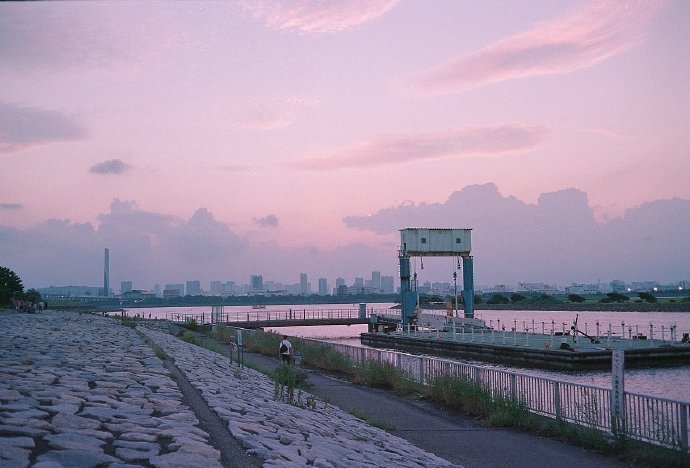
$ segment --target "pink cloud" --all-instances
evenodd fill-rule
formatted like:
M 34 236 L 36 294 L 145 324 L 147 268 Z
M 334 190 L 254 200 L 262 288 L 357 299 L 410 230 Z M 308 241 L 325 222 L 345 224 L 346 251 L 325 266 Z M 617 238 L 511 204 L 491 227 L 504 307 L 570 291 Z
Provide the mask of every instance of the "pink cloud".
M 568 73 L 588 67 L 631 49 L 644 41 L 650 21 L 665 4 L 662 0 L 633 0 L 624 2 L 606 1 L 599 4 L 586 4 L 563 18 L 537 24 L 532 29 L 498 41 L 471 55 L 452 59 L 403 80 L 400 85 L 404 93 L 414 95 L 426 95 L 451 93 L 486 84 L 533 76 Z
M 316 105 L 321 101 L 318 98 L 301 95 L 293 95 L 295 96 L 272 97 L 261 97 L 250 100 L 240 112 L 237 122 L 240 127 L 261 130 L 271 130 L 288 127 L 302 114 L 304 108 Z
M 311 170 L 327 170 L 351 167 L 364 167 L 393 165 L 454 156 L 477 155 L 490 155 L 528 151 L 541 145 L 549 132 L 541 126 L 518 125 L 505 125 L 492 127 L 476 127 L 407 135 L 388 135 L 379 137 L 371 141 L 349 147 L 336 150 L 326 155 L 305 158 L 292 163 L 293 167 Z
M 255 18 L 263 19 L 268 27 L 280 30 L 296 31 L 303 34 L 315 34 L 332 33 L 353 28 L 359 25 L 375 19 L 385 14 L 397 4 L 400 0 L 354 0 L 315 2 L 303 0 L 284 0 L 280 1 L 270 0 L 246 0 L 241 2 L 244 8 L 251 12 Z

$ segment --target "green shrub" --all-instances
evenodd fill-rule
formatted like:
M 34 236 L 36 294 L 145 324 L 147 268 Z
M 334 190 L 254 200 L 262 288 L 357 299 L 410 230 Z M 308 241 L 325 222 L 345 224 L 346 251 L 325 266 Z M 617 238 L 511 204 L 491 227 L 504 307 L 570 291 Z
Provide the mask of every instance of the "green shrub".
M 209 337 L 214 340 L 222 344 L 227 344 L 234 343 L 236 340 L 235 330 L 233 328 L 222 326 L 216 326 L 214 330 L 209 333 Z
M 197 337 L 195 333 L 191 331 L 187 330 L 183 332 L 182 336 L 182 340 L 191 344 L 197 344 Z
M 193 318 L 190 319 L 189 319 L 185 322 L 185 326 L 188 330 L 195 331 L 198 329 L 198 325 L 197 321 Z
M 302 391 L 307 389 L 308 385 L 308 374 L 304 371 L 285 364 L 281 364 L 273 371 L 272 376 L 275 385 L 274 392 L 274 398 L 299 407 L 310 407 L 312 410 L 315 405 L 315 400 L 313 397 L 307 398 L 305 403 L 302 400 Z
M 494 294 L 487 300 L 487 304 L 506 304 L 510 303 L 510 299 L 507 297 L 503 295 L 499 294 Z
M 396 394 L 407 396 L 417 395 L 422 391 L 420 385 L 408 376 L 398 370 L 392 365 L 385 363 L 381 363 L 370 361 L 359 364 L 353 367 L 354 374 L 352 379 L 356 382 L 365 385 L 394 391 Z
M 244 331 L 243 334 L 243 346 L 246 351 L 272 356 L 277 356 L 281 339 L 282 341 L 282 336 L 274 332 Z
M 349 357 L 334 350 L 326 344 L 318 344 L 301 340 L 296 340 L 293 344 L 293 348 L 300 351 L 302 358 L 302 365 L 321 370 L 346 375 L 351 375 L 353 371 L 353 362 Z
M 477 386 L 461 379 L 456 379 L 444 377 L 433 380 L 428 387 L 427 391 L 428 396 L 433 400 L 447 407 L 472 415 L 485 417 L 489 415 L 492 407 L 492 400 L 490 394 Z

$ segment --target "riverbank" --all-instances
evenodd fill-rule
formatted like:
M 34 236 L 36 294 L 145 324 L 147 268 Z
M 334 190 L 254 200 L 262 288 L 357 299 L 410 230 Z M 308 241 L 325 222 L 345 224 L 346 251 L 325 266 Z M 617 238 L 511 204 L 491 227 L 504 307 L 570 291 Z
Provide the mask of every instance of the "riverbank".
M 544 302 L 520 301 L 519 302 L 504 304 L 489 304 L 485 303 L 475 304 L 475 310 L 504 310 L 508 311 L 517 310 L 542 311 L 566 311 L 581 312 L 585 311 L 606 312 L 690 312 L 690 301 L 676 302 L 668 302 L 646 303 L 642 302 L 616 303 L 603 303 L 595 302 L 573 303 L 553 301 Z
M 303 405 L 288 404 L 275 394 L 274 382 L 264 374 L 236 364 L 226 357 L 183 341 L 167 333 L 168 322 L 152 321 L 135 329 L 112 318 L 88 314 L 48 311 L 41 314 L 0 313 L 0 327 L 5 335 L 0 347 L 0 465 L 27 466 L 45 462 L 51 466 L 108 466 L 143 465 L 158 467 L 182 466 L 191 467 L 237 466 L 237 460 L 227 457 L 205 428 L 204 416 L 188 407 L 190 398 L 172 378 L 163 363 L 169 359 L 202 397 L 202 402 L 222 420 L 222 431 L 241 448 L 242 456 L 249 455 L 248 466 L 420 466 L 454 466 L 450 462 L 370 425 L 335 406 L 304 394 Z

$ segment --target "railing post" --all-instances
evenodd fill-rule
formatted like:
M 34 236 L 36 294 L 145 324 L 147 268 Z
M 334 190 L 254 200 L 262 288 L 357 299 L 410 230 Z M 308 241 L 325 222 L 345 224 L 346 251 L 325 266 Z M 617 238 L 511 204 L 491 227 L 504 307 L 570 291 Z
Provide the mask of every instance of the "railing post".
M 554 393 L 553 397 L 554 405 L 554 410 L 556 419 L 561 419 L 561 415 L 560 392 L 560 387 L 559 382 L 554 382 L 554 385 L 553 389 Z
M 516 378 L 516 374 L 512 373 L 510 374 L 511 400 L 513 401 L 517 401 L 517 391 Z
M 689 409 L 689 404 L 680 404 L 679 407 L 680 434 L 680 442 L 682 450 L 689 453 L 689 441 L 688 427 Z

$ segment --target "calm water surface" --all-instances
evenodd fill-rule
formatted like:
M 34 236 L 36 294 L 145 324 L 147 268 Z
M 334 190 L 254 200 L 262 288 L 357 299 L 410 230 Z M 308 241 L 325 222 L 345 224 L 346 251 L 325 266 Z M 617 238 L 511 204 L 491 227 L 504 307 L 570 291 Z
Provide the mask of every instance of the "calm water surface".
M 610 323 L 614 334 L 620 336 L 624 325 L 627 334 L 632 326 L 632 334 L 637 332 L 649 335 L 650 321 L 653 325 L 654 338 L 660 340 L 663 326 L 665 339 L 670 339 L 669 327 L 676 326 L 678 339 L 685 333 L 690 333 L 690 313 L 672 312 L 578 312 L 578 328 L 592 335 L 596 335 L 596 322 L 599 321 L 600 334 L 605 334 Z M 690 366 L 668 368 L 632 369 L 626 371 L 625 386 L 627 391 L 637 393 L 690 402 Z M 475 312 L 475 316 L 496 327 L 499 319 L 508 329 L 516 323 L 519 330 L 526 327 L 541 333 L 542 327 L 549 333 L 553 324 L 557 331 L 564 327 L 569 328 L 575 318 L 575 312 L 555 311 L 488 311 L 480 310 Z M 286 327 L 271 329 L 288 335 L 325 340 L 360 346 L 359 334 L 367 331 L 367 325 L 339 326 Z M 563 372 L 539 370 L 472 362 L 476 364 L 561 380 L 602 387 L 611 388 L 611 374 L 605 371 Z M 286 305 L 268 306 L 264 309 L 257 310 L 247 306 L 224 306 L 223 313 L 248 313 L 284 311 L 290 309 L 294 311 L 309 310 L 346 310 L 357 309 L 357 304 L 313 304 L 309 305 Z M 168 307 L 157 308 L 127 309 L 127 314 L 162 319 L 178 314 L 198 315 L 203 313 L 210 317 L 211 307 Z M 370 304 L 367 308 L 384 314 L 393 304 Z

